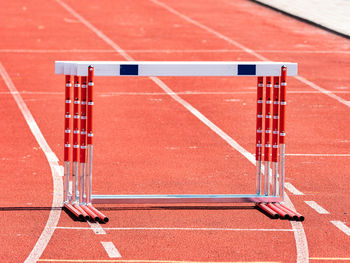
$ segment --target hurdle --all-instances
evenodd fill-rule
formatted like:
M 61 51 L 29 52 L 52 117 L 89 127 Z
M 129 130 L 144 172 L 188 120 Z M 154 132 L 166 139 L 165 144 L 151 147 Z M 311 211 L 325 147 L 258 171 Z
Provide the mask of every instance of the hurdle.
M 285 62 L 197 62 L 117 61 L 55 61 L 55 74 L 65 75 L 65 108 L 64 151 L 64 207 L 77 217 L 81 219 L 90 219 L 108 222 L 108 218 L 94 207 L 93 204 L 167 204 L 190 203 L 254 203 L 257 208 L 273 218 L 291 219 L 303 221 L 305 217 L 283 205 L 284 197 L 285 163 L 285 144 L 286 128 L 285 124 L 287 76 L 297 76 L 297 63 Z M 98 76 L 104 76 L 121 77 L 125 76 L 158 77 L 162 76 L 177 77 L 191 77 L 202 76 L 231 77 L 236 76 L 257 77 L 256 148 L 256 192 L 252 194 L 172 194 L 150 195 L 92 195 L 93 155 L 93 136 L 94 78 Z M 71 181 L 72 187 L 72 192 L 68 189 Z M 71 126 L 73 130 L 73 136 L 71 136 Z

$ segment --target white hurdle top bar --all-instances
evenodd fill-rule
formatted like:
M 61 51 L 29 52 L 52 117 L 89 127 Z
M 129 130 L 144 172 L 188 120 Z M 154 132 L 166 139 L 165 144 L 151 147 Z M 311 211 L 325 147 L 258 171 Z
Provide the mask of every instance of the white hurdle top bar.
M 88 75 L 88 66 L 94 66 L 94 75 L 97 76 L 281 76 L 281 68 L 284 64 L 287 68 L 287 72 L 288 76 L 297 76 L 297 63 L 283 62 L 248 62 L 232 61 L 222 62 L 178 61 L 170 62 L 166 61 L 80 61 L 55 61 L 55 74 L 86 76 Z

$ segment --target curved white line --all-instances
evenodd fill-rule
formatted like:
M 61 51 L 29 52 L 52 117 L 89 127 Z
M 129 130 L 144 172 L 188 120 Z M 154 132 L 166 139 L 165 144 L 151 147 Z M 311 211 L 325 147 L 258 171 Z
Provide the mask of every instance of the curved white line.
M 45 139 L 33 117 L 31 113 L 12 81 L 4 67 L 0 61 L 0 74 L 7 86 L 31 131 L 34 136 L 40 147 L 43 151 L 49 163 L 53 180 L 53 195 L 52 208 L 59 207 L 61 206 L 63 199 L 62 193 L 63 191 L 62 181 L 62 177 L 59 171 L 61 171 L 60 167 L 58 163 L 58 159 L 50 148 Z M 35 262 L 38 260 L 45 249 L 53 234 L 56 226 L 60 217 L 61 209 L 52 209 L 50 212 L 49 217 L 44 229 L 34 247 L 29 255 L 25 261 L 26 263 L 30 263 Z
M 309 262 L 309 257 L 308 244 L 303 226 L 301 222 L 294 221 L 290 221 L 293 229 L 294 231 L 294 236 L 296 241 L 297 257 L 297 262 L 303 263 L 305 262 Z M 293 210 L 296 211 L 296 210 L 289 197 L 285 192 L 284 199 L 284 200 L 287 206 L 288 207 Z
M 228 135 L 208 119 L 190 104 L 181 98 L 162 81 L 156 77 L 149 77 L 153 81 L 170 96 L 176 101 L 178 102 L 187 109 L 223 139 L 248 159 L 251 163 L 256 165 L 254 155 L 247 151 Z M 109 45 L 124 58 L 129 61 L 133 61 L 135 60 L 111 39 L 100 30 L 98 29 L 73 9 L 61 0 L 57 0 L 55 1 L 64 8 L 73 16 L 92 31 L 106 43 Z M 166 9 L 170 12 L 199 27 L 207 31 L 245 51 L 262 60 L 268 60 L 264 57 L 252 50 L 222 34 L 200 23 L 182 14 L 163 3 L 156 0 L 149 0 L 152 2 Z M 297 250 L 297 262 L 304 263 L 309 262 L 308 251 L 308 246 L 306 236 L 301 223 L 299 222 L 291 222 L 292 226 L 294 230 Z M 286 199 L 291 203 L 287 195 Z

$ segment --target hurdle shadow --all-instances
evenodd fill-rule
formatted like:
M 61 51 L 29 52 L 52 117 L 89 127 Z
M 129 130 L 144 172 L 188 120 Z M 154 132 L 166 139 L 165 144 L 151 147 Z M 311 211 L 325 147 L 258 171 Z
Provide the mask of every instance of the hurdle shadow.
M 282 220 L 286 220 L 287 219 L 277 218 L 276 218 L 269 214 L 265 211 L 264 210 L 257 206 L 255 206 L 254 209 L 255 209 L 269 218 L 274 220 L 278 219 Z
M 67 209 L 64 207 L 48 207 L 44 206 L 40 207 L 41 206 L 31 207 L 27 207 L 21 206 L 23 207 L 18 206 L 14 207 L 0 207 L 0 213 L 3 212 L 7 212 L 26 211 L 46 211 L 57 210 L 61 210 L 65 212 L 73 221 L 80 221 L 76 216 Z
M 56 210 L 60 210 L 63 208 L 61 207 L 46 207 L 44 206 L 40 207 L 38 206 L 34 207 L 30 206 L 26 207 L 22 206 L 23 207 L 17 206 L 13 207 L 0 207 L 0 212 L 4 212 L 19 211 L 45 211 Z
M 83 219 L 82 220 L 75 216 L 70 210 L 65 207 L 63 207 L 62 210 L 63 211 L 74 221 L 77 222 L 84 222 L 87 220 Z
M 229 210 L 254 210 L 265 215 L 266 216 L 271 219 L 276 219 L 255 205 L 250 205 L 218 206 L 179 206 L 168 205 L 164 206 L 120 206 L 98 207 L 96 208 L 102 211 L 129 211 L 131 210 L 138 211 L 159 210 L 157 211 L 164 210 L 175 211 L 182 210 L 186 210 L 190 211 L 197 210 L 207 210 L 205 211 L 214 210 L 218 211 Z

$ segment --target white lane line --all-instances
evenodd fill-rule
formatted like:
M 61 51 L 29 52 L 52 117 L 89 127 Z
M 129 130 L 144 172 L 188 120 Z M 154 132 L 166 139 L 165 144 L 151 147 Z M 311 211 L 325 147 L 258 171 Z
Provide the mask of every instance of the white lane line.
M 213 92 L 191 91 L 185 91 L 181 92 L 174 92 L 171 94 L 184 95 L 228 95 L 247 94 L 256 94 L 256 92 L 245 91 L 239 92 L 240 91 L 234 92 L 223 92 L 217 91 Z M 95 93 L 102 97 L 118 96 L 123 95 L 130 95 L 159 96 L 168 96 L 169 94 L 162 92 L 110 92 L 98 93 L 99 92 Z
M 269 59 L 261 55 L 255 51 L 232 39 L 209 27 L 204 25 L 197 21 L 187 16 L 172 8 L 166 4 L 157 0 L 148 0 L 155 4 L 162 7 L 172 13 L 180 17 L 186 21 L 218 37 L 219 38 L 224 40 L 229 43 L 259 59 L 263 61 L 270 61 Z M 294 77 L 301 82 L 325 95 L 330 97 L 347 106 L 350 107 L 350 102 L 336 95 L 330 91 L 320 87 L 314 83 L 301 76 Z
M 33 92 L 27 91 L 20 91 L 16 93 L 18 93 L 23 95 L 27 94 L 30 95 L 34 94 L 32 95 L 61 95 L 65 93 L 63 92 L 45 92 L 37 91 Z M 6 91 L 4 92 L 0 92 L 0 96 L 1 95 L 13 94 L 10 92 L 6 92 Z
M 267 59 L 261 55 L 230 38 L 214 30 L 187 16 L 179 12 L 162 2 L 155 0 L 149 0 L 152 2 L 157 5 L 162 7 L 167 10 L 171 13 L 175 14 L 175 15 L 180 17 L 186 21 L 204 30 L 229 43 L 233 45 L 247 53 L 251 54 L 261 60 L 267 61 Z
M 55 168 L 55 170 L 56 174 L 57 174 L 62 177 L 64 176 L 64 167 L 61 165 L 53 167 Z
M 304 193 L 303 193 L 294 187 L 291 183 L 287 182 L 285 184 L 285 188 L 290 192 L 295 195 L 304 195 Z
M 168 231 L 239 231 L 250 231 L 255 232 L 253 231 L 262 232 L 292 232 L 295 230 L 291 229 L 251 229 L 229 228 L 185 228 L 175 227 L 171 228 L 153 227 L 107 227 L 103 229 L 109 231 L 128 231 L 132 230 L 139 231 L 147 230 L 154 231 L 163 231 L 161 230 Z M 56 229 L 75 230 L 91 230 L 91 228 L 87 227 L 56 227 Z
M 178 102 L 187 109 L 216 133 L 221 137 L 235 149 L 247 158 L 252 164 L 256 164 L 254 155 L 253 155 L 246 150 L 217 126 L 209 120 L 201 113 L 190 104 L 186 101 L 181 98 L 173 91 L 162 81 L 156 77 L 149 77 L 154 82 L 170 96 L 176 101 Z M 114 42 L 101 31 L 99 30 L 64 2 L 60 0 L 56 0 L 56 2 L 66 9 L 69 13 L 78 19 L 83 24 L 87 27 L 103 40 L 115 50 L 119 50 L 119 54 L 127 60 L 130 61 L 134 61 L 134 59 L 123 50 Z
M 127 60 L 131 61 L 135 60 L 125 52 L 126 51 L 120 48 L 113 40 L 108 37 L 101 31 L 94 26 L 88 21 L 68 5 L 61 0 L 56 0 L 56 2 L 69 12 L 69 13 L 77 19 L 84 25 L 92 31 L 107 44 L 112 47 L 113 51 L 114 50 Z
M 336 226 L 336 227 L 347 235 L 350 236 L 350 228 L 344 223 L 340 221 L 330 221 L 332 224 Z
M 102 246 L 103 246 L 107 253 L 110 258 L 121 258 L 121 255 L 117 249 L 114 245 L 113 242 L 101 242 Z
M 153 81 L 176 101 L 178 102 L 187 109 L 223 139 L 246 158 L 254 165 L 256 165 L 256 163 L 254 155 L 247 151 L 234 140 L 209 120 L 195 108 L 177 95 L 158 78 L 156 77 L 149 78 Z M 99 30 L 65 3 L 60 0 L 55 0 L 73 16 L 92 31 L 115 50 L 128 61 L 133 61 L 135 60 L 123 50 L 112 40 L 101 31 Z M 297 256 L 297 262 L 309 262 L 309 257 L 308 246 L 305 233 L 301 223 L 291 221 L 292 228 L 296 230 L 294 234 L 296 242 Z M 212 32 L 220 38 L 223 38 L 239 48 L 258 57 L 259 59 L 266 60 L 266 58 L 258 54 L 235 41 L 234 41 L 211 29 L 200 24 L 190 19 L 190 23 L 192 21 L 210 32 Z M 181 16 L 184 16 L 173 9 L 172 9 Z M 160 2 L 151 0 L 155 3 L 159 3 Z M 293 207 L 292 203 L 290 201 L 291 207 Z M 186 19 L 185 15 L 184 19 Z
M 292 156 L 309 157 L 349 157 L 350 155 L 350 154 L 286 154 L 286 156 Z
M 109 49 L 0 49 L 0 53 L 115 53 L 117 50 Z M 185 50 L 163 49 L 154 50 L 146 49 L 136 49 L 132 50 L 125 50 L 125 52 L 130 53 L 237 53 L 246 52 L 239 49 L 211 49 Z M 330 51 L 324 50 L 256 50 L 256 52 L 265 53 L 282 53 L 311 54 L 350 54 L 350 51 L 340 50 L 328 50 Z
M 331 262 L 334 261 L 345 261 L 350 262 L 350 258 L 346 258 L 334 257 L 310 257 L 311 260 L 327 261 Z
M 330 214 L 327 210 L 322 207 L 314 201 L 305 201 L 305 203 L 315 210 L 317 212 L 320 214 Z
M 238 143 L 222 130 L 208 119 L 200 112 L 190 104 L 186 101 L 177 95 L 163 82 L 158 78 L 154 77 L 150 77 L 154 82 L 170 96 L 176 101 L 186 108 L 188 110 L 211 129 L 214 132 L 218 135 L 236 150 L 244 156 L 254 165 L 256 165 L 255 157 L 249 152 L 240 145 Z
M 206 91 L 208 92 L 202 91 L 184 91 L 180 92 L 175 92 L 172 94 L 183 95 L 233 95 L 240 94 L 244 95 L 249 94 L 256 94 L 256 92 L 254 91 Z M 96 92 L 96 95 L 102 97 L 119 96 L 123 95 L 152 96 L 156 95 L 157 96 L 166 96 L 170 95 L 163 92 Z M 61 95 L 65 92 L 52 92 L 36 91 L 32 92 L 28 91 L 20 91 L 19 94 L 26 95 Z M 299 91 L 288 91 L 288 94 L 319 94 L 318 91 L 297 90 Z M 345 94 L 349 94 L 350 91 L 334 91 L 333 93 Z M 1 91 L 0 95 L 8 95 L 13 93 L 6 91 Z M 252 89 L 249 86 L 248 89 Z M 297 153 L 293 155 L 298 155 Z M 294 154 L 289 154 L 292 155 Z M 322 154 L 325 155 L 327 154 Z
M 202 91 L 184 91 L 180 92 L 174 92 L 171 94 L 184 95 L 231 95 L 240 94 L 244 95 L 249 94 L 256 94 L 256 91 L 235 91 L 237 92 L 229 91 L 225 92 L 215 91 L 210 91 L 206 92 Z M 101 93 L 97 92 L 96 94 L 99 94 L 99 96 L 110 96 L 131 95 L 161 95 L 169 95 L 165 93 L 155 92 L 105 92 Z M 288 91 L 288 94 L 319 94 L 319 92 L 317 91 L 297 90 L 299 91 Z M 350 91 L 334 91 L 334 93 L 345 94 L 349 94 L 350 92 Z
M 348 107 L 350 107 L 350 101 L 344 99 L 336 95 L 332 92 L 323 88 L 312 82 L 301 76 L 296 76 L 294 77 L 303 83 L 311 87 L 316 90 L 317 90 L 321 93 L 330 97 L 334 99 Z
M 63 199 L 63 191 L 62 178 L 60 172 L 60 168 L 57 157 L 50 148 L 39 128 L 27 106 L 18 92 L 15 86 L 7 72 L 0 61 L 0 73 L 3 79 L 11 93 L 19 109 L 24 117 L 26 122 L 40 147 L 44 153 L 49 164 L 51 169 L 51 174 L 53 181 L 53 194 L 52 207 L 61 207 Z M 53 234 L 56 226 L 60 217 L 61 209 L 51 209 L 48 219 L 42 233 L 36 243 L 29 255 L 25 261 L 25 263 L 29 263 L 36 262 L 40 257 L 45 249 Z
M 97 259 L 89 259 L 85 260 L 81 259 L 40 259 L 39 262 L 56 262 L 54 263 L 62 262 L 66 263 L 70 262 L 75 263 L 280 263 L 280 261 L 248 261 L 250 262 L 244 261 L 245 262 L 239 261 L 207 261 L 191 261 L 185 260 L 187 261 L 181 260 L 161 260 L 135 259 L 122 260 L 120 259 L 113 260 Z
M 309 255 L 308 244 L 305 232 L 302 223 L 297 221 L 290 221 L 293 230 L 296 243 L 297 255 L 297 262 L 300 263 L 309 262 Z M 284 201 L 286 204 L 286 206 L 292 210 L 296 211 L 296 210 L 288 195 L 285 192 L 284 197 Z
M 115 53 L 115 51 L 113 50 L 107 49 L 109 50 L 99 49 L 92 50 L 80 49 L 0 49 L 0 53 Z
M 93 222 L 87 221 L 94 233 L 98 235 L 105 235 L 106 233 L 102 227 L 98 222 Z

